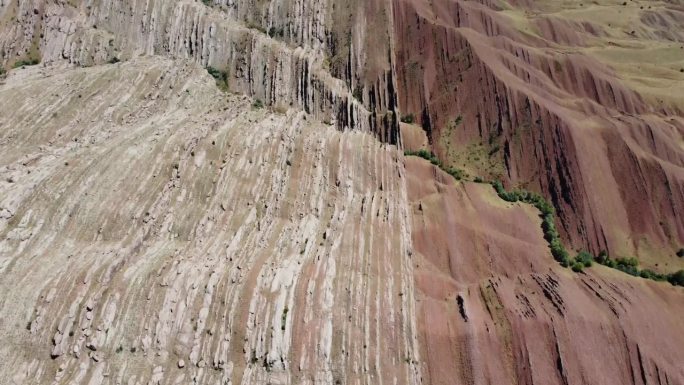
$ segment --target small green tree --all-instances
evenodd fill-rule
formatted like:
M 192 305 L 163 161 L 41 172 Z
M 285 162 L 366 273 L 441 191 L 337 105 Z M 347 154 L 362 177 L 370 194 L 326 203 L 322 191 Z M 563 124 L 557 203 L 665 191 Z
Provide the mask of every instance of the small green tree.
M 684 286 L 684 270 L 680 270 L 675 273 L 671 274 L 668 276 L 668 280 L 671 284 L 679 286 Z
M 578 273 L 583 271 L 584 267 L 584 266 L 582 263 L 576 262 L 572 264 L 572 271 L 576 272 Z
M 415 118 L 413 114 L 408 114 L 401 117 L 401 122 L 409 124 L 413 124 L 415 120 Z
M 582 264 L 583 267 L 591 267 L 593 263 L 594 257 L 589 252 L 585 251 L 580 251 L 574 260 L 578 263 Z

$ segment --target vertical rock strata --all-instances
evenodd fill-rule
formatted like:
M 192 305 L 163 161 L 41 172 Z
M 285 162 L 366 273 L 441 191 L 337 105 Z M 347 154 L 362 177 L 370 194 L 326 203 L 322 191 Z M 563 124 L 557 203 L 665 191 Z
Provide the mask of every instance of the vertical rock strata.
M 391 74 L 390 29 L 389 17 L 380 1 L 339 3 L 322 0 L 239 1 L 213 2 L 158 0 L 147 2 L 112 0 L 89 2 L 37 2 L 2 2 L 0 12 L 5 20 L 3 33 L 0 37 L 0 62 L 13 63 L 20 57 L 36 55 L 45 63 L 64 61 L 76 65 L 89 66 L 106 62 L 113 58 L 126 59 L 142 55 L 166 55 L 179 58 L 188 58 L 204 66 L 212 66 L 227 73 L 229 86 L 234 91 L 246 93 L 269 104 L 283 107 L 294 106 L 327 121 L 335 121 L 340 128 L 354 128 L 373 131 L 386 142 L 397 143 L 397 137 L 393 78 Z
M 610 22 L 569 25 L 562 20 L 540 16 L 532 32 L 522 33 L 498 4 L 486 2 L 412 0 L 395 2 L 394 12 L 397 82 L 400 108 L 405 115 L 411 113 L 427 132 L 434 150 L 447 165 L 467 168 L 482 176 L 501 179 L 510 184 L 540 191 L 551 200 L 558 211 L 562 237 L 575 248 L 587 248 L 596 253 L 605 248 L 615 254 L 633 254 L 648 260 L 654 253 L 661 260 L 679 266 L 673 252 L 684 242 L 684 223 L 679 213 L 684 212 L 684 153 L 681 145 L 684 132 L 681 92 L 673 94 L 673 103 L 648 100 L 624 84 L 615 71 L 588 54 L 580 53 L 588 39 L 599 39 Z M 633 38 L 648 41 L 655 45 L 665 38 L 635 31 Z M 535 15 L 543 4 L 523 3 L 519 11 Z M 662 14 L 675 13 L 684 18 L 684 11 L 654 3 Z M 665 31 L 681 29 L 681 24 L 666 24 L 651 27 Z M 664 68 L 659 75 L 681 79 L 678 71 L 666 76 Z M 624 12 L 619 6 L 612 13 Z M 604 43 L 611 45 L 610 35 Z
M 534 210 L 526 205 L 505 203 L 488 186 L 480 184 L 455 184 L 449 175 L 434 168 L 429 162 L 414 157 L 407 159 L 407 189 L 412 208 L 413 254 L 417 324 L 421 350 L 423 383 L 428 384 L 684 384 L 684 371 L 679 363 L 684 359 L 684 324 L 680 321 L 684 310 L 684 291 L 671 285 L 632 277 L 602 266 L 595 266 L 578 275 L 553 262 L 541 233 L 540 220 Z

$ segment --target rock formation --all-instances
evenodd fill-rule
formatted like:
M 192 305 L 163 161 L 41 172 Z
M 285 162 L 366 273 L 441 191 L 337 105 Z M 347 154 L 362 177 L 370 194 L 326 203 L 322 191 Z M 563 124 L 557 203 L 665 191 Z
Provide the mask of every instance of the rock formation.
M 675 3 L 648 1 L 594 3 L 537 1 L 391 0 L 225 0 L 221 1 L 131 0 L 0 0 L 0 273 L 0 384 L 171 384 L 684 384 L 684 288 L 636 277 L 596 264 L 580 273 L 562 267 L 552 259 L 537 210 L 527 204 L 503 202 L 488 184 L 473 183 L 474 176 L 537 192 L 554 204 L 560 237 L 571 252 L 605 250 L 615 257 L 635 256 L 644 267 L 666 274 L 684 268 L 684 259 L 676 256 L 684 241 L 684 7 Z M 404 149 L 433 151 L 442 167 L 404 153 Z M 458 181 L 441 169 L 463 169 L 466 179 Z

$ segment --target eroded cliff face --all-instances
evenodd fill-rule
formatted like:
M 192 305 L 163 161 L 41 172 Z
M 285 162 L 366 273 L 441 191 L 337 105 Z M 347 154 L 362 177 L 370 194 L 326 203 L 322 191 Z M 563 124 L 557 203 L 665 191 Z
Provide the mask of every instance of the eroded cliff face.
M 445 165 L 543 193 L 558 209 L 558 225 L 569 248 L 609 249 L 614 256 L 637 255 L 644 266 L 668 273 L 684 266 L 672 251 L 684 245 L 684 153 L 682 15 L 681 5 L 648 1 L 585 5 L 578 2 L 371 0 L 86 1 L 0 0 L 0 62 L 7 70 L 22 60 L 41 60 L 0 77 L 0 384 L 54 383 L 127 384 L 166 383 L 287 384 L 684 384 L 683 289 L 637 278 L 596 265 L 579 275 L 554 263 L 535 211 L 526 205 L 504 203 L 488 185 L 458 181 L 425 160 L 403 155 L 403 148 L 434 150 Z M 219 90 L 206 67 L 225 78 Z M 412 113 L 415 123 L 398 123 Z
M 506 203 L 500 200 L 489 186 L 474 183 L 454 184 L 450 176 L 421 159 L 407 159 L 407 189 L 412 208 L 416 310 L 425 384 L 684 384 L 684 371 L 679 363 L 684 357 L 682 343 L 684 303 L 682 290 L 666 284 L 634 278 L 602 266 L 596 266 L 579 275 L 560 267 L 549 255 L 541 232 L 539 214 L 528 205 Z
M 212 66 L 227 73 L 229 86 L 233 91 L 245 93 L 272 105 L 284 107 L 295 106 L 326 121 L 336 121 L 338 126 L 373 131 L 386 142 L 393 143 L 397 141 L 394 91 L 391 76 L 390 17 L 381 1 L 361 2 L 357 1 L 341 2 L 326 0 L 305 1 L 283 0 L 269 2 L 256 0 L 215 2 L 157 0 L 150 2 L 110 1 L 80 2 L 38 1 L 9 1 L 1 3 L 3 33 L 0 39 L 0 61 L 11 65 L 22 58 L 40 58 L 43 63 L 66 62 L 74 65 L 87 66 L 104 63 L 113 59 L 125 60 L 136 56 L 157 54 L 190 59 L 204 66 Z

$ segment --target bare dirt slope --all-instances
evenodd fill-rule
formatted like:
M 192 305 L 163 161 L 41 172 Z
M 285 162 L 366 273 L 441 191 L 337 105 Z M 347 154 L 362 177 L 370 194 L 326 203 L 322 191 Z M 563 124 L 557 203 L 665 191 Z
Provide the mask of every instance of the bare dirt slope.
M 684 10 L 678 2 L 640 1 L 617 2 L 547 1 L 445 1 L 401 0 L 394 8 L 399 105 L 403 115 L 412 114 L 431 138 L 431 146 L 443 162 L 481 176 L 501 179 L 510 185 L 540 191 L 551 200 L 559 213 L 563 238 L 575 248 L 587 248 L 596 253 L 603 249 L 622 255 L 635 255 L 650 267 L 682 268 L 682 261 L 674 255 L 684 242 L 684 125 L 682 116 L 684 96 L 684 42 L 681 37 Z
M 684 291 L 667 284 L 638 279 L 602 266 L 595 266 L 578 275 L 554 262 L 543 239 L 537 212 L 528 205 L 506 203 L 500 200 L 489 186 L 475 183 L 455 183 L 450 176 L 421 159 L 407 159 L 408 195 L 412 205 L 416 298 L 424 384 L 684 384 L 684 371 L 680 363 L 684 360 L 684 324 L 681 317 L 684 312 Z

